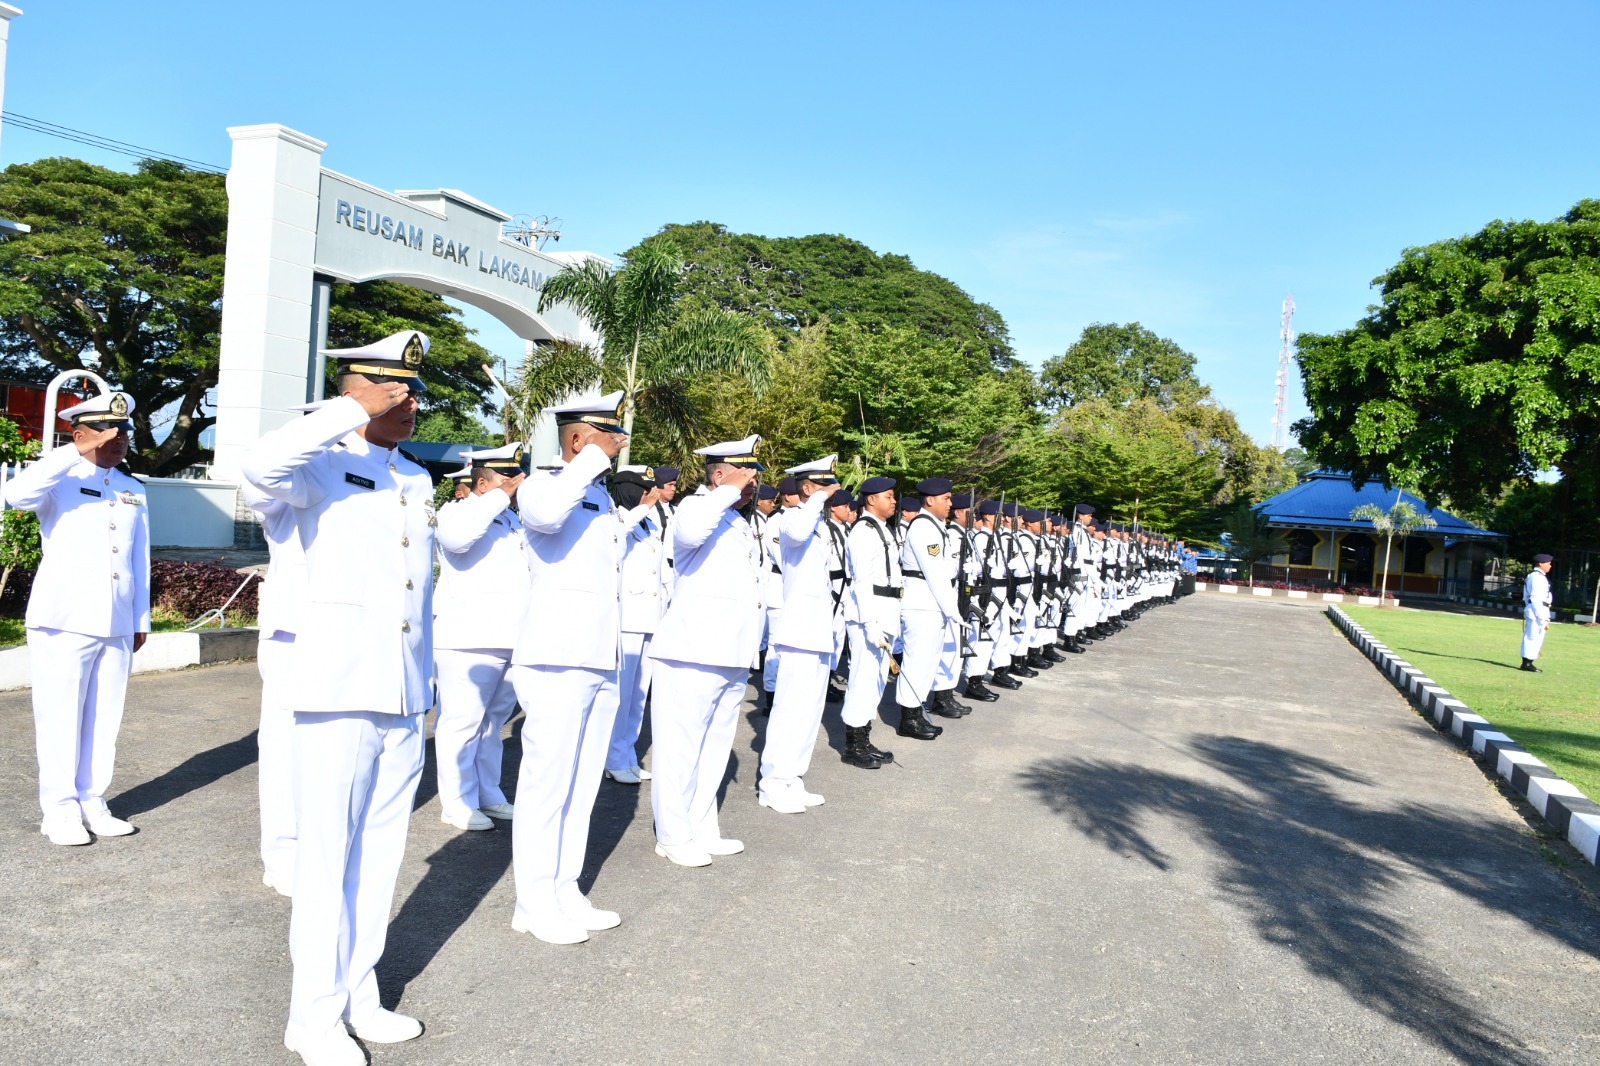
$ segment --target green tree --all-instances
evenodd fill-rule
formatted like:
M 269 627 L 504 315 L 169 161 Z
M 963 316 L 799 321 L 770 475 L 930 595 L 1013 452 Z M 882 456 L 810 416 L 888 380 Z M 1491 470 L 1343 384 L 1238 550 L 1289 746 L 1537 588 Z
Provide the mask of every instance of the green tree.
M 1087 327 L 1063 355 L 1046 360 L 1039 374 L 1046 402 L 1055 407 L 1070 406 L 1090 400 L 1101 400 L 1116 406 L 1126 406 L 1138 400 L 1150 400 L 1166 411 L 1207 400 L 1211 391 L 1197 378 L 1195 357 L 1176 344 L 1135 322 L 1126 324 L 1095 323 Z
M 692 405 L 691 381 L 699 374 L 721 371 L 736 372 L 758 394 L 769 381 L 771 339 L 752 317 L 714 307 L 677 306 L 685 267 L 682 253 L 671 240 L 658 234 L 635 247 L 617 271 L 592 258 L 568 266 L 547 281 L 540 294 L 539 311 L 562 302 L 571 305 L 601 332 L 603 380 L 623 389 L 622 423 L 631 436 L 636 413 L 648 412 L 656 429 L 667 436 L 666 444 L 680 454 L 690 448 L 698 434 L 698 412 Z M 618 461 L 626 465 L 631 459 L 630 446 L 624 446 Z
M 1282 531 L 1269 525 L 1268 517 L 1247 503 L 1239 503 L 1227 516 L 1223 524 L 1229 554 L 1239 560 L 1248 577 L 1248 584 L 1253 587 L 1255 563 L 1263 559 L 1269 559 L 1289 551 L 1289 545 Z
M 1310 416 L 1294 426 L 1303 445 L 1322 465 L 1350 471 L 1357 486 L 1369 480 L 1418 485 L 1430 503 L 1446 498 L 1465 511 L 1488 505 L 1510 484 L 1527 482 L 1542 470 L 1555 469 L 1572 482 L 1573 500 L 1593 513 L 1600 494 L 1600 200 L 1583 200 L 1555 222 L 1493 222 L 1475 234 L 1406 250 L 1396 265 L 1376 280 L 1382 301 L 1352 328 L 1331 335 L 1305 334 L 1299 339 L 1299 360 Z
M 33 232 L 0 241 L 0 365 L 9 375 L 42 382 L 67 369 L 89 368 L 136 398 L 129 467 L 134 473 L 168 474 L 204 457 L 198 436 L 216 420 L 202 405 L 216 381 L 227 204 L 222 175 L 193 172 L 173 163 L 144 159 L 131 174 L 64 157 L 10 166 L 0 176 L 0 215 L 30 224 Z
M 1363 504 L 1350 511 L 1351 520 L 1371 522 L 1375 530 L 1385 537 L 1385 552 L 1382 578 L 1380 584 L 1380 599 L 1386 597 L 1387 577 L 1389 572 L 1393 539 L 1398 535 L 1402 540 L 1402 559 L 1407 538 L 1416 531 L 1435 527 L 1438 523 L 1429 515 L 1419 511 L 1407 501 L 1400 499 L 1398 491 L 1396 502 L 1386 509 L 1374 504 Z M 1404 593 L 1404 573 L 1402 568 L 1400 592 Z

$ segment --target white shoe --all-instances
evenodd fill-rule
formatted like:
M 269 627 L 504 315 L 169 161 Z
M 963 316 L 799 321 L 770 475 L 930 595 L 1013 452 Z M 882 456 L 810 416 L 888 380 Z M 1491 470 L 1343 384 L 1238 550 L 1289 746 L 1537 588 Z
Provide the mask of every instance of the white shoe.
M 653 775 L 647 770 L 636 764 L 633 768 L 636 775 L 643 781 L 647 781 L 651 780 Z
M 54 819 L 41 822 L 41 831 L 53 844 L 65 846 L 88 845 L 92 840 L 82 821 L 73 819 Z
M 564 945 L 583 943 L 589 939 L 588 931 L 564 915 L 552 918 L 526 918 L 520 910 L 513 914 L 512 927 L 516 932 L 527 933 L 544 942 L 553 944 Z
M 441 819 L 443 823 L 465 831 L 481 831 L 494 829 L 494 822 L 478 810 L 468 811 L 465 815 L 453 814 L 447 812 L 443 813 Z
M 270 872 L 264 872 L 262 880 L 265 886 L 271 888 L 279 894 L 286 897 L 292 898 L 292 878 L 284 879 L 274 878 Z
M 102 809 L 97 812 L 84 815 L 84 821 L 90 831 L 101 837 L 114 837 L 130 835 L 136 830 L 131 823 L 115 817 L 106 809 Z
M 300 1055 L 306 1066 L 366 1066 L 366 1056 L 340 1023 L 322 1034 L 311 1034 L 292 1026 L 285 1031 L 284 1045 L 287 1049 Z
M 712 865 L 712 856 L 697 845 L 692 844 L 688 845 L 668 846 L 657 843 L 654 852 L 659 856 L 665 858 L 678 865 L 686 867 L 702 867 Z
M 718 837 L 694 841 L 692 846 L 712 856 L 727 856 L 741 853 L 745 850 L 743 842 L 738 840 Z
M 771 795 L 762 792 L 758 797 L 758 804 L 782 814 L 793 814 L 804 813 L 807 807 L 798 794 L 788 793 L 777 795 Z
M 497 804 L 489 805 L 480 808 L 481 813 L 495 819 L 510 820 L 514 817 L 514 805 L 509 802 L 502 802 Z
M 630 767 L 619 770 L 606 769 L 603 774 L 619 784 L 634 785 L 640 784 L 643 779 L 634 767 Z
M 799 793 L 799 798 L 806 807 L 813 807 L 823 805 L 826 799 L 821 795 L 807 791 L 802 787 Z
M 578 888 L 576 884 L 571 884 L 557 893 L 557 899 L 564 915 L 573 922 L 592 932 L 615 928 L 621 924 L 621 918 L 617 912 L 596 908 Z
M 422 1022 L 413 1017 L 380 1008 L 374 1014 L 358 1023 L 352 1020 L 349 1024 L 354 1035 L 369 1043 L 393 1044 L 418 1038 L 423 1032 Z

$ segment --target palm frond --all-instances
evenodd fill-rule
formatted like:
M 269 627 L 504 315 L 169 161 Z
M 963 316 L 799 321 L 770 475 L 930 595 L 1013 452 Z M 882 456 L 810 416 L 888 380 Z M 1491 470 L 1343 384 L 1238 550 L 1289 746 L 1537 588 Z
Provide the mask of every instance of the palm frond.
M 570 341 L 557 341 L 537 347 L 516 372 L 510 385 L 512 430 L 515 434 L 525 438 L 542 409 L 593 386 L 600 380 L 601 368 L 599 353 L 590 346 Z
M 685 310 L 672 324 L 649 340 L 644 361 L 652 372 L 672 376 L 725 372 L 737 374 L 758 397 L 770 387 L 775 346 L 772 337 L 752 316 L 710 307 Z
M 625 325 L 620 318 L 619 283 L 617 274 L 600 260 L 586 259 L 580 263 L 570 264 L 546 280 L 540 292 L 537 309 L 541 313 L 557 304 L 566 304 L 579 313 L 606 337 L 624 330 Z
M 693 448 L 702 435 L 702 422 L 698 407 L 694 401 L 689 380 L 681 376 L 658 377 L 642 388 L 636 397 L 640 414 L 649 426 L 664 437 L 660 444 L 681 465 L 694 463 Z

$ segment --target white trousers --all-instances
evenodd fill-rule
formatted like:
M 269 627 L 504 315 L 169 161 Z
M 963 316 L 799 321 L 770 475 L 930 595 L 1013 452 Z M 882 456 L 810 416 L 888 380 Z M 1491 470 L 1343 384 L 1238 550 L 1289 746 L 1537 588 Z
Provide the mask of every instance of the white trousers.
M 655 663 L 655 691 L 651 712 L 653 751 L 651 798 L 657 842 L 668 847 L 721 838 L 716 797 L 728 765 L 749 672 L 745 668 L 712 666 L 664 660 Z
M 293 739 L 298 833 L 290 937 L 293 977 L 288 1024 L 309 1033 L 325 1033 L 342 1018 L 362 1021 L 381 1006 L 374 968 L 383 951 L 397 876 L 401 865 L 413 803 L 424 762 L 423 715 L 296 712 Z
M 439 799 L 445 814 L 462 817 L 475 810 L 505 802 L 501 781 L 504 748 L 500 733 L 517 708 L 517 695 L 509 676 L 511 649 L 434 649 L 439 709 L 434 729 Z
M 606 769 L 617 771 L 631 768 L 639 763 L 637 744 L 641 731 L 646 702 L 653 683 L 654 662 L 648 657 L 652 634 L 625 632 L 621 634 L 621 646 L 619 676 L 619 705 L 606 760 Z
M 1523 634 L 1521 644 L 1521 656 L 1525 659 L 1533 660 L 1539 656 L 1549 624 L 1549 616 L 1540 616 L 1537 612 L 1525 610 Z
M 104 794 L 110 785 L 132 658 L 132 636 L 101 638 L 60 630 L 30 627 L 27 631 L 39 777 L 39 802 L 44 820 L 75 820 L 105 810 Z
M 766 653 L 763 666 L 763 678 L 762 687 L 764 692 L 775 692 L 779 666 L 779 646 L 767 639 L 765 645 Z M 781 608 L 766 608 L 766 637 L 776 630 Z
M 513 856 L 517 909 L 526 919 L 548 920 L 561 914 L 556 892 L 577 881 L 583 868 L 593 807 L 598 792 L 618 705 L 618 676 L 615 670 L 517 665 L 510 671 L 525 715 L 522 736 L 523 753 L 513 819 Z
M 258 799 L 260 811 L 260 850 L 264 871 L 276 884 L 289 889 L 294 881 L 296 843 L 294 746 L 294 713 L 288 704 L 287 691 L 291 681 L 295 635 L 277 630 L 258 639 L 257 665 L 263 686 L 258 734 Z
M 847 634 L 850 645 L 850 670 L 841 712 L 842 720 L 847 727 L 856 728 L 870 724 L 877 718 L 880 701 L 887 682 L 891 660 L 891 650 L 881 647 L 869 637 L 867 627 L 855 624 L 847 624 Z
M 957 648 L 957 638 L 953 623 L 946 622 L 943 615 L 937 611 L 905 610 L 902 615 L 905 647 L 896 688 L 896 702 L 902 707 L 922 707 L 935 688 L 951 687 L 937 682 L 941 664 Z
M 831 654 L 777 645 L 780 656 L 778 683 L 769 718 L 761 760 L 759 790 L 770 796 L 802 787 L 801 779 L 809 768 L 824 710 Z

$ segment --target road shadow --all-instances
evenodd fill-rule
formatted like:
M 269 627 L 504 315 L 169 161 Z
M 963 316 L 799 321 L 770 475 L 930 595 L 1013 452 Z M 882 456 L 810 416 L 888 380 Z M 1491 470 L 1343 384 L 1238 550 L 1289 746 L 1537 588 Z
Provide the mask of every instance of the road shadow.
M 245 736 L 197 754 L 155 778 L 138 784 L 110 799 L 108 803 L 117 817 L 126 819 L 141 815 L 203 788 L 257 761 L 258 755 L 257 732 L 253 731 Z
M 1516 1036 L 1486 1015 L 1483 1003 L 1425 957 L 1418 939 L 1394 913 L 1405 905 L 1392 897 L 1408 874 L 1420 874 L 1488 908 L 1508 914 L 1594 957 L 1597 916 L 1587 912 L 1574 921 L 1551 922 L 1551 896 L 1528 889 L 1527 863 L 1541 861 L 1504 829 L 1434 814 L 1416 807 L 1389 810 L 1364 807 L 1335 791 L 1335 783 L 1363 783 L 1363 778 L 1329 762 L 1269 744 L 1214 735 L 1193 741 L 1193 754 L 1231 779 L 1231 784 L 1213 784 L 1143 767 L 1092 759 L 1060 758 L 1043 760 L 1020 774 L 1025 786 L 1046 806 L 1114 853 L 1138 858 L 1163 871 L 1175 863 L 1146 830 L 1156 820 L 1173 820 L 1206 846 L 1218 865 L 1214 884 L 1248 917 L 1260 939 L 1295 953 L 1312 974 L 1340 985 L 1351 999 L 1464 1062 L 1521 1066 L 1539 1061 Z
M 505 875 L 512 862 L 511 822 L 497 820 L 495 831 L 458 832 L 424 860 L 428 869 L 389 924 L 385 951 L 376 968 L 382 1006 L 395 1010 L 410 982 L 422 973 L 452 936 L 475 913 Z M 509 738 L 503 740 L 503 788 L 508 796 L 514 796 L 520 763 L 522 715 L 518 711 Z M 423 781 L 436 781 L 430 740 Z M 502 921 L 508 931 L 512 909 L 507 905 Z

